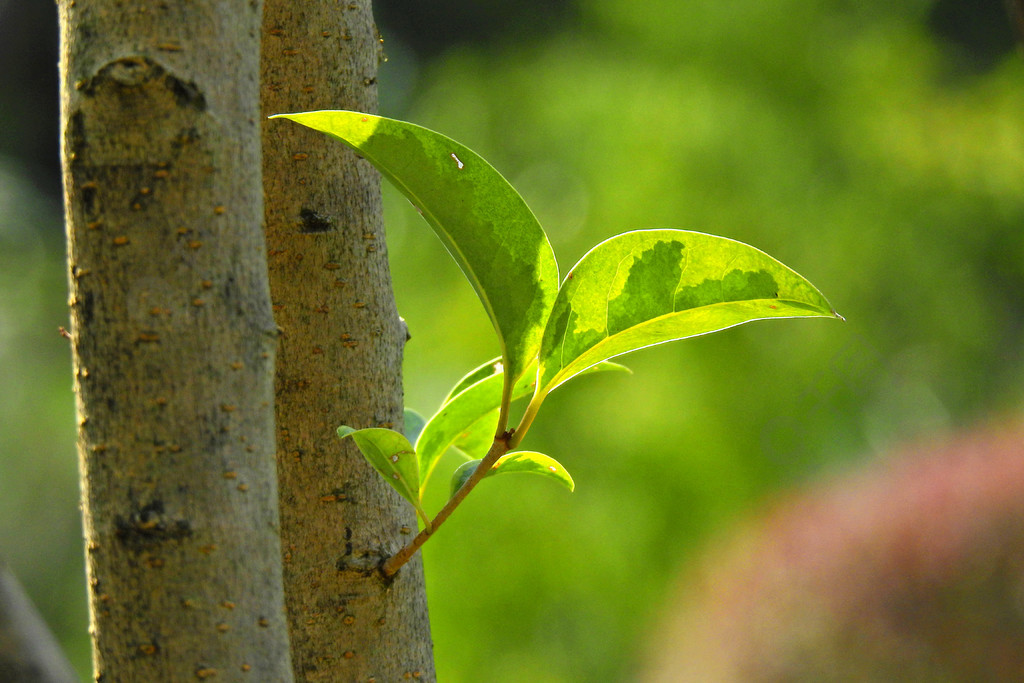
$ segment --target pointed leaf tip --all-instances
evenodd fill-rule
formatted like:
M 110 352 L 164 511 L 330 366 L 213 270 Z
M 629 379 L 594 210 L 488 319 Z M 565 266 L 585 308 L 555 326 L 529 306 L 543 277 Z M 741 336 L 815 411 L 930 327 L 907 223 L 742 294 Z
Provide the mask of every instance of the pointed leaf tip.
M 488 162 L 468 148 L 446 136 L 414 124 L 352 111 L 318 111 L 278 115 L 339 139 L 369 161 L 412 202 L 445 245 L 475 289 L 500 338 L 501 349 L 512 383 L 522 375 L 539 350 L 542 331 L 558 289 L 558 272 L 553 250 L 540 224 L 521 196 Z
M 412 504 L 425 524 L 429 524 L 429 520 L 426 516 L 420 504 L 419 466 L 414 448 L 403 434 L 393 430 L 381 428 L 356 429 L 343 425 L 336 430 L 341 439 L 351 437 L 366 460 L 400 495 Z
M 578 262 L 562 285 L 545 329 L 541 350 L 538 395 L 542 396 L 557 385 L 598 362 L 648 346 L 704 334 L 758 319 L 796 317 L 831 317 L 837 315 L 823 295 L 807 280 L 762 251 L 737 241 L 696 232 L 669 229 L 635 231 L 618 235 L 596 246 Z

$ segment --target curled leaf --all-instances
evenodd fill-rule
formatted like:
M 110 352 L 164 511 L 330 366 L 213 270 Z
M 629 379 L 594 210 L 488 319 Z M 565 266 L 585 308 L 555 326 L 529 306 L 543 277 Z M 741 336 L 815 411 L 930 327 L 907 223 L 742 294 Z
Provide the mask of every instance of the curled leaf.
M 570 490 L 574 491 L 574 481 L 565 468 L 553 458 L 541 453 L 529 451 L 519 451 L 507 454 L 498 459 L 491 469 L 485 476 L 489 477 L 500 474 L 517 473 L 523 473 L 539 475 L 556 481 Z M 459 466 L 452 475 L 450 495 L 454 495 L 472 475 L 482 461 L 478 459 L 466 462 Z
M 574 481 L 567 471 L 558 461 L 542 453 L 529 451 L 519 451 L 506 454 L 496 462 L 489 475 L 512 473 L 525 473 L 539 475 L 556 481 L 566 487 L 570 491 L 574 490 Z
M 503 374 L 503 366 L 501 362 L 501 358 L 494 358 L 468 372 L 452 388 L 442 403 L 442 405 L 446 404 L 465 389 L 480 381 L 494 376 Z
M 416 445 L 420 458 L 420 481 L 427 483 L 441 457 L 456 440 L 472 431 L 476 441 L 483 440 L 488 444 L 494 438 L 498 420 L 498 410 L 501 405 L 504 379 L 501 372 L 486 377 L 467 387 L 446 402 L 436 414 L 430 418 L 420 435 Z M 528 395 L 533 389 L 535 378 L 528 375 L 520 379 L 512 389 L 512 398 Z

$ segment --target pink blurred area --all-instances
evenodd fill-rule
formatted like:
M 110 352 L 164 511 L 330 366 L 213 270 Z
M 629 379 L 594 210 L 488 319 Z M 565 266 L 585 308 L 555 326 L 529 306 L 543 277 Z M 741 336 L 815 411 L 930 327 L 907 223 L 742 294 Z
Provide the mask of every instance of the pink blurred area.
M 1008 681 L 1024 679 L 1024 425 L 1018 423 L 981 429 L 942 443 L 923 443 L 788 496 L 709 551 L 698 568 L 681 582 L 685 587 L 669 609 L 652 651 L 651 681 Z

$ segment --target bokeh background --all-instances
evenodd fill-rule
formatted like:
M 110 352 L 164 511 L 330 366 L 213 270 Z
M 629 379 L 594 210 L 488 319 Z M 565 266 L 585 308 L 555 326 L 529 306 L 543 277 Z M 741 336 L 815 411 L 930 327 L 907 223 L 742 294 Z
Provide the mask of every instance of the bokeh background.
M 553 454 L 574 474 L 578 489 L 571 495 L 548 481 L 509 477 L 487 482 L 424 550 L 439 679 L 446 681 L 626 681 L 644 671 L 671 600 L 711 546 L 784 495 L 891 458 L 899 445 L 1020 417 L 1024 400 L 1024 64 L 1001 0 L 740 0 L 724 3 L 707 0 L 530 0 L 517 3 L 374 1 L 388 59 L 380 76 L 382 112 L 442 131 L 480 152 L 519 188 L 549 233 L 563 272 L 596 243 L 618 232 L 645 227 L 681 227 L 732 237 L 764 249 L 816 283 L 847 321 L 770 321 L 643 351 L 623 359 L 635 373 L 583 377 L 550 396 L 525 446 Z M 52 3 L 0 0 L 0 553 L 26 587 L 85 678 L 89 669 L 69 350 L 57 329 L 67 321 L 57 148 L 56 12 Z M 386 187 L 387 230 L 397 298 L 412 333 L 406 356 L 406 403 L 429 414 L 464 371 L 498 354 L 491 329 L 469 285 L 414 210 Z

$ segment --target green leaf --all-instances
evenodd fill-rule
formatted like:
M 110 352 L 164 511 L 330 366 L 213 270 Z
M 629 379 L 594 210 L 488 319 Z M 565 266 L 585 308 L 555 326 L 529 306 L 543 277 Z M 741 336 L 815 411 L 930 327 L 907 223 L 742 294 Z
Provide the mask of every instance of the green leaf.
M 540 475 L 555 480 L 573 492 L 575 484 L 572 478 L 564 467 L 551 457 L 537 452 L 527 451 L 520 451 L 507 454 L 498 459 L 486 476 L 490 477 L 498 474 L 517 473 L 524 473 Z M 474 460 L 461 464 L 453 474 L 451 482 L 451 495 L 455 494 L 470 477 L 482 460 Z
M 462 431 L 451 444 L 451 448 L 467 459 L 482 457 L 487 453 L 494 441 L 494 434 L 498 418 L 498 410 L 495 409 Z
M 473 370 L 458 382 L 441 408 L 427 423 L 416 443 L 416 449 L 420 459 L 420 480 L 424 489 L 439 460 L 450 447 L 455 447 L 471 457 L 482 457 L 487 451 L 495 438 L 500 406 L 503 377 L 500 363 L 491 361 Z M 534 391 L 536 372 L 527 372 L 513 387 L 511 401 L 528 396 Z M 614 371 L 630 372 L 626 367 L 615 363 L 604 362 L 587 369 L 583 375 L 591 372 Z
M 477 292 L 499 336 L 503 361 L 511 378 L 506 393 L 535 358 L 558 285 L 557 265 L 550 243 L 538 221 L 519 194 L 492 166 L 470 149 L 439 133 L 405 122 L 349 111 L 319 111 L 277 115 L 336 137 L 362 155 L 408 197 L 441 239 Z
M 503 366 L 500 358 L 495 358 L 470 371 L 454 385 L 442 403 L 443 405 L 470 386 L 482 380 L 495 375 L 499 375 L 503 373 Z
M 563 282 L 545 330 L 540 356 L 539 384 L 534 404 L 554 387 L 596 363 L 640 348 L 720 330 L 753 320 L 795 317 L 839 317 L 821 293 L 803 277 L 759 250 L 734 240 L 683 230 L 648 230 L 623 233 L 596 246 L 577 263 Z
M 483 459 L 474 459 L 460 465 L 453 473 L 450 484 L 450 493 L 449 497 L 453 496 L 466 482 L 481 463 Z
M 499 358 L 487 362 L 471 371 L 458 381 L 441 404 L 446 404 L 456 395 L 473 384 L 482 380 L 502 373 L 502 366 Z M 593 372 L 617 371 L 632 374 L 631 370 L 626 366 L 613 362 L 607 361 L 591 367 L 579 374 L 587 374 Z M 528 377 L 536 373 L 533 368 L 523 376 Z M 526 394 L 513 395 L 512 400 L 519 398 Z M 530 388 L 534 386 L 531 381 Z
M 426 422 L 426 418 L 416 411 L 405 407 L 404 412 L 404 434 L 411 444 L 416 442 Z
M 572 478 L 563 466 L 553 458 L 542 453 L 530 451 L 520 451 L 507 454 L 498 459 L 488 476 L 510 473 L 526 473 L 540 475 L 555 480 L 573 492 L 575 484 Z
M 406 499 L 412 504 L 423 521 L 429 528 L 429 519 L 421 507 L 419 499 L 419 470 L 415 450 L 405 435 L 393 430 L 381 428 L 354 429 L 347 426 L 341 426 L 336 430 L 340 438 L 352 437 L 361 452 L 374 469 Z
M 426 484 L 440 459 L 456 440 L 473 430 L 477 441 L 483 438 L 481 432 L 490 432 L 490 442 L 496 435 L 498 412 L 502 399 L 504 378 L 503 373 L 499 371 L 468 386 L 445 403 L 438 412 L 428 421 L 420 435 L 416 445 L 420 463 L 420 481 Z M 520 378 L 512 389 L 511 400 L 528 395 L 534 390 L 535 375 L 528 374 Z

